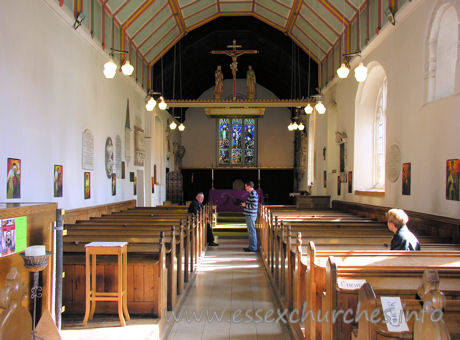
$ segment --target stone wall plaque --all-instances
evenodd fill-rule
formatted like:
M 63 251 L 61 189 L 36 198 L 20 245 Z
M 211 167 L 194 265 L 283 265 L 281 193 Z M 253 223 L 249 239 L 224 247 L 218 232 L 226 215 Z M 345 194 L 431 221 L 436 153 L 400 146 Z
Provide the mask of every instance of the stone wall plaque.
M 393 183 L 397 181 L 400 175 L 401 169 L 401 154 L 399 146 L 396 144 L 392 144 L 394 145 L 391 145 L 388 151 L 386 162 L 386 170 L 387 178 Z
M 82 137 L 82 169 L 87 170 L 94 170 L 94 137 L 90 130 L 86 128 L 83 132 Z

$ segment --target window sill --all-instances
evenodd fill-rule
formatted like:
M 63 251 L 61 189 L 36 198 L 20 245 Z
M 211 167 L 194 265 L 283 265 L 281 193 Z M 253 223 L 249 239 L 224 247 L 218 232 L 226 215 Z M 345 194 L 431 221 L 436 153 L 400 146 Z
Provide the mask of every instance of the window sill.
M 354 193 L 356 195 L 368 196 L 379 197 L 384 197 L 385 195 L 385 191 L 369 190 L 355 190 Z

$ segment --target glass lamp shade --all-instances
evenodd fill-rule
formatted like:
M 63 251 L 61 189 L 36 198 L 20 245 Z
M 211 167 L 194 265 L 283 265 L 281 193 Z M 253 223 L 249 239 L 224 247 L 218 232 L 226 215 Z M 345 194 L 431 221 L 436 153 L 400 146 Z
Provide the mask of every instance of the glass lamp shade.
M 104 68 L 103 72 L 104 76 L 108 79 L 111 79 L 115 77 L 117 66 L 111 58 L 107 63 L 104 64 Z
M 185 126 L 182 122 L 178 127 L 178 130 L 182 132 L 183 131 L 185 130 Z
M 130 64 L 129 60 L 126 60 L 123 64 L 121 68 L 123 74 L 127 76 L 133 75 L 132 74 L 134 70 L 134 67 Z
M 156 103 L 155 99 L 152 97 L 150 97 L 146 104 L 146 107 L 147 111 L 153 111 L 154 107 L 155 107 Z
M 160 97 L 158 105 L 161 110 L 165 110 L 167 107 L 167 106 L 166 102 L 165 102 L 163 97 Z
M 316 109 L 319 114 L 324 114 L 326 111 L 326 107 L 321 103 L 323 102 L 319 101 L 318 102 L 315 106 Z
M 298 129 L 299 131 L 303 131 L 305 128 L 305 127 L 302 122 L 299 124 L 298 125 Z
M 313 112 L 313 108 L 310 104 L 310 102 L 304 109 L 305 113 L 307 114 L 311 114 Z
M 340 79 L 344 79 L 348 77 L 350 71 L 348 67 L 344 64 L 346 63 L 342 63 L 340 67 L 340 68 L 337 69 L 337 72 L 338 76 Z
M 297 122 L 294 122 L 292 128 L 292 130 L 297 130 L 298 129 L 298 125 Z
M 367 76 L 367 67 L 364 66 L 363 63 L 360 63 L 358 67 L 354 70 L 355 74 L 355 77 L 358 82 L 362 82 L 366 80 Z
M 292 126 L 293 128 L 293 124 L 291 121 L 290 124 L 288 126 L 288 130 L 291 131 L 293 130 Z
M 171 130 L 172 130 L 176 129 L 177 125 L 175 122 L 176 121 L 172 121 L 169 126 Z

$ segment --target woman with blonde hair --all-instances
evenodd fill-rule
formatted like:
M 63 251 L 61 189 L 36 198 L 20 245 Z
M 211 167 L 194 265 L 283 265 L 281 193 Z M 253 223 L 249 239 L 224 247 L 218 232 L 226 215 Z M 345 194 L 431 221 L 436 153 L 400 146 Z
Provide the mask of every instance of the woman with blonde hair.
M 401 209 L 391 209 L 386 213 L 387 223 L 388 229 L 394 233 L 393 238 L 391 242 L 391 250 L 395 250 L 416 251 L 420 250 L 420 244 L 418 240 L 414 234 L 408 229 L 407 224 L 409 219 L 406 213 Z

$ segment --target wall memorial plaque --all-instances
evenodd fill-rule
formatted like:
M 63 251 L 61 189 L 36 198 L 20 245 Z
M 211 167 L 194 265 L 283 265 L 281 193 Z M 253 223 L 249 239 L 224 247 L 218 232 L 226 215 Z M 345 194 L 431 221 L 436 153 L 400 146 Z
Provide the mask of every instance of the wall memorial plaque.
M 94 137 L 90 130 L 86 128 L 83 132 L 82 137 L 82 169 L 87 170 L 94 170 Z
M 134 165 L 139 166 L 143 166 L 144 164 L 144 150 L 145 152 L 144 143 L 144 131 L 141 129 L 137 127 L 134 128 L 135 133 L 134 140 L 135 144 Z
M 401 154 L 399 146 L 396 144 L 392 144 L 394 145 L 391 145 L 388 151 L 386 163 L 386 168 L 387 178 L 393 183 L 397 181 L 400 175 L 401 169 Z

